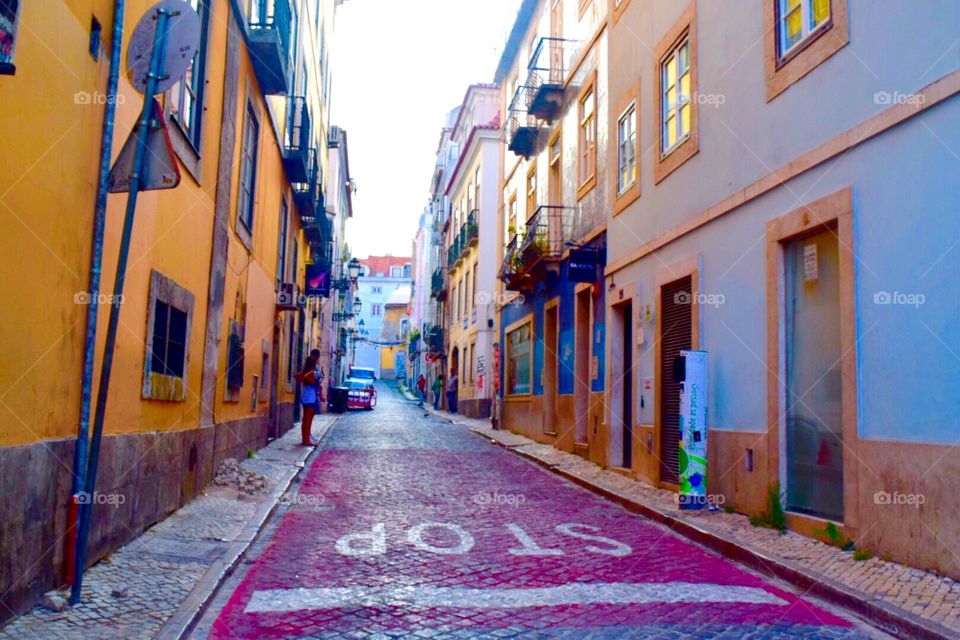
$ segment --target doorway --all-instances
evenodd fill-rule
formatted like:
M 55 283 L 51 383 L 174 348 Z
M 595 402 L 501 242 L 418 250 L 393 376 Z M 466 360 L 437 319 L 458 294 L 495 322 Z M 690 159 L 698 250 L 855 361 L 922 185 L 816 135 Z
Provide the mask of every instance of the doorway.
M 784 267 L 784 335 L 786 395 L 785 399 L 786 505 L 789 510 L 843 522 L 843 444 L 842 437 L 841 330 L 839 244 L 836 230 L 829 228 L 808 236 L 787 241 L 783 245 Z
M 575 444 L 587 445 L 588 441 L 588 431 L 590 404 L 591 356 L 591 346 L 592 332 L 591 317 L 592 287 L 576 293 L 575 320 L 575 352 L 574 411 L 575 415 L 574 428 Z
M 661 357 L 658 374 L 660 391 L 659 416 L 660 445 L 659 449 L 660 471 L 660 482 L 679 484 L 679 445 L 681 437 L 680 422 L 680 403 L 681 383 L 675 381 L 673 373 L 674 362 L 683 350 L 692 350 L 693 326 L 693 305 L 692 277 L 690 275 L 661 286 L 660 307 L 661 311 L 659 344 Z
M 622 421 L 622 467 L 628 469 L 632 468 L 633 383 L 633 321 L 632 302 L 628 302 L 618 307 L 622 329 L 621 358 L 621 368 L 620 373 L 622 393 L 621 415 Z
M 557 380 L 558 362 L 558 306 L 555 304 L 545 311 L 544 340 L 544 351 L 545 355 L 543 376 L 544 398 L 545 406 L 543 414 L 544 423 L 543 430 L 545 434 L 556 435 Z

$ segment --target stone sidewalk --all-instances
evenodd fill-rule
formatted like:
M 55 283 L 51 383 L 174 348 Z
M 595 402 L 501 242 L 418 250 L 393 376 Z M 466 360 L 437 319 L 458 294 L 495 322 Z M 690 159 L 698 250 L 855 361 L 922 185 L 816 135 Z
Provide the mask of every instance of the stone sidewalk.
M 86 571 L 81 603 L 58 612 L 39 605 L 0 629 L 0 639 L 95 638 L 101 640 L 147 638 L 179 639 L 256 537 L 264 523 L 295 482 L 313 449 L 299 446 L 300 431 L 298 423 L 284 435 L 239 464 L 240 475 L 265 480 L 263 487 L 240 480 L 247 492 L 239 490 L 237 482 L 210 485 L 203 494 Z M 314 437 L 322 438 L 339 416 L 325 415 L 316 416 L 313 426 Z
M 467 418 L 428 407 L 428 411 L 453 422 L 468 426 L 472 431 L 548 468 L 572 481 L 620 503 L 629 509 L 669 526 L 678 532 L 760 571 L 775 575 L 833 602 L 850 608 L 892 634 L 901 637 L 960 638 L 960 582 L 925 571 L 874 557 L 860 561 L 854 560 L 853 553 L 790 531 L 784 533 L 751 525 L 748 516 L 723 511 L 681 512 L 677 505 L 676 494 L 602 468 L 580 457 L 505 430 L 492 430 L 489 420 Z

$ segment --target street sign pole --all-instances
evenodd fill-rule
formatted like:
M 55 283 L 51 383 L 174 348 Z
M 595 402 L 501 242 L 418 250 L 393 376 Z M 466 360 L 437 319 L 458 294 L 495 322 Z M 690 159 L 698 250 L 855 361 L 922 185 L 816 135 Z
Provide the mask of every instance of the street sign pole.
M 148 136 L 151 126 L 160 126 L 155 121 L 154 97 L 160 80 L 165 79 L 163 75 L 168 23 L 170 17 L 178 14 L 161 7 L 155 10 L 157 23 L 143 110 L 140 116 L 137 147 L 131 179 L 119 255 L 99 385 L 93 431 L 86 477 L 85 499 L 80 505 L 80 524 L 76 549 L 75 573 L 71 591 L 70 603 L 75 604 L 80 601 L 82 582 L 87 556 L 87 549 L 100 449 L 107 398 L 118 327 L 121 304 L 138 194 L 140 190 Z

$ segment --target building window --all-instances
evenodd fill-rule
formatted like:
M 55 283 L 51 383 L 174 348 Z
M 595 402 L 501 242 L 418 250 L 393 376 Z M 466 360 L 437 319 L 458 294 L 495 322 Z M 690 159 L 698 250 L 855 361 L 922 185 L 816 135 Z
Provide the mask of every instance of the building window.
M 764 0 L 765 71 L 767 100 L 770 101 L 849 43 L 847 0 Z M 832 35 L 828 38 L 821 38 L 828 30 Z
M 371 294 L 382 294 L 382 287 L 380 286 L 372 286 L 371 289 Z
M 14 58 L 18 23 L 20 0 L 0 0 L 0 74 L 12 75 L 15 71 Z
M 278 255 L 276 271 L 276 281 L 278 288 L 280 283 L 284 281 L 287 271 L 288 226 L 288 207 L 286 199 L 282 198 L 281 205 L 279 234 L 278 239 Z
M 654 53 L 654 77 L 657 78 L 653 113 L 656 124 L 656 152 L 654 156 L 654 184 L 659 183 L 698 152 L 698 105 L 694 97 L 698 91 L 697 75 L 696 2 L 691 2 L 688 7 L 656 46 Z
M 207 43 L 207 34 L 209 18 L 209 0 L 188 0 L 201 19 L 201 40 L 192 62 L 185 75 L 171 90 L 171 111 L 195 150 L 199 151 L 201 144 L 201 126 L 203 110 Z
M 475 201 L 474 207 L 478 210 L 480 209 L 481 197 L 481 173 L 479 165 L 475 171 L 474 181 Z
M 532 335 L 531 324 L 527 322 L 507 334 L 506 339 L 507 346 L 506 369 L 506 381 L 505 390 L 507 395 L 529 395 L 531 391 L 532 369 Z
M 517 232 L 517 197 L 516 193 L 512 193 L 509 200 L 508 210 L 507 233 L 507 240 L 508 242 L 516 236 Z
M 691 129 L 691 72 L 690 53 L 691 47 L 689 37 L 685 37 L 661 62 L 661 104 L 662 116 L 661 155 L 665 156 L 689 137 Z
M 146 354 L 144 365 L 144 378 L 142 394 L 144 398 L 168 401 L 182 401 L 186 400 L 188 349 L 194 302 L 193 294 L 157 271 L 152 271 L 151 276 L 150 294 L 148 312 Z
M 614 112 L 619 114 L 614 124 L 615 129 L 611 131 L 611 138 L 616 141 L 616 171 L 612 173 L 612 190 L 615 195 L 613 210 L 614 215 L 618 214 L 640 196 L 639 172 L 640 150 L 640 135 L 639 100 L 640 84 L 639 79 L 622 98 Z
M 548 186 L 548 196 L 547 201 L 550 206 L 562 206 L 562 135 L 559 127 L 550 142 L 548 159 L 549 161 Z
M 537 167 L 535 159 L 531 164 L 526 179 L 526 215 L 528 220 L 533 215 L 537 208 Z
M 595 73 L 581 91 L 580 97 L 578 101 L 579 127 L 578 134 L 578 200 L 595 185 L 597 153 L 596 146 L 597 121 L 596 117 L 597 101 L 595 86 L 596 80 Z
M 637 142 L 636 119 L 636 103 L 632 102 L 622 114 L 618 120 L 618 130 L 617 195 L 623 195 L 627 189 L 633 186 L 637 179 Z
M 391 267 L 391 278 L 401 278 L 403 273 L 403 271 L 401 267 Z
M 382 315 L 382 310 L 381 304 L 377 303 L 371 304 L 371 316 L 378 317 Z
M 242 139 L 240 177 L 238 204 L 238 218 L 247 232 L 252 232 L 254 215 L 256 171 L 259 139 L 259 123 L 256 113 L 252 104 L 248 103 Z
M 777 0 L 777 20 L 778 54 L 781 59 L 785 58 L 792 52 L 798 49 L 800 45 L 819 35 L 829 27 L 831 12 L 830 0 Z

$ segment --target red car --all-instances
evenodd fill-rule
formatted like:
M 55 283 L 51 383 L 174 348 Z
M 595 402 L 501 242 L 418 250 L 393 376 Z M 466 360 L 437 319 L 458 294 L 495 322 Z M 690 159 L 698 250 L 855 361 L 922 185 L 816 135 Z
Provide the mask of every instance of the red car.
M 372 380 L 349 379 L 346 383 L 348 388 L 347 409 L 364 409 L 371 410 L 376 406 L 377 398 L 377 393 Z

